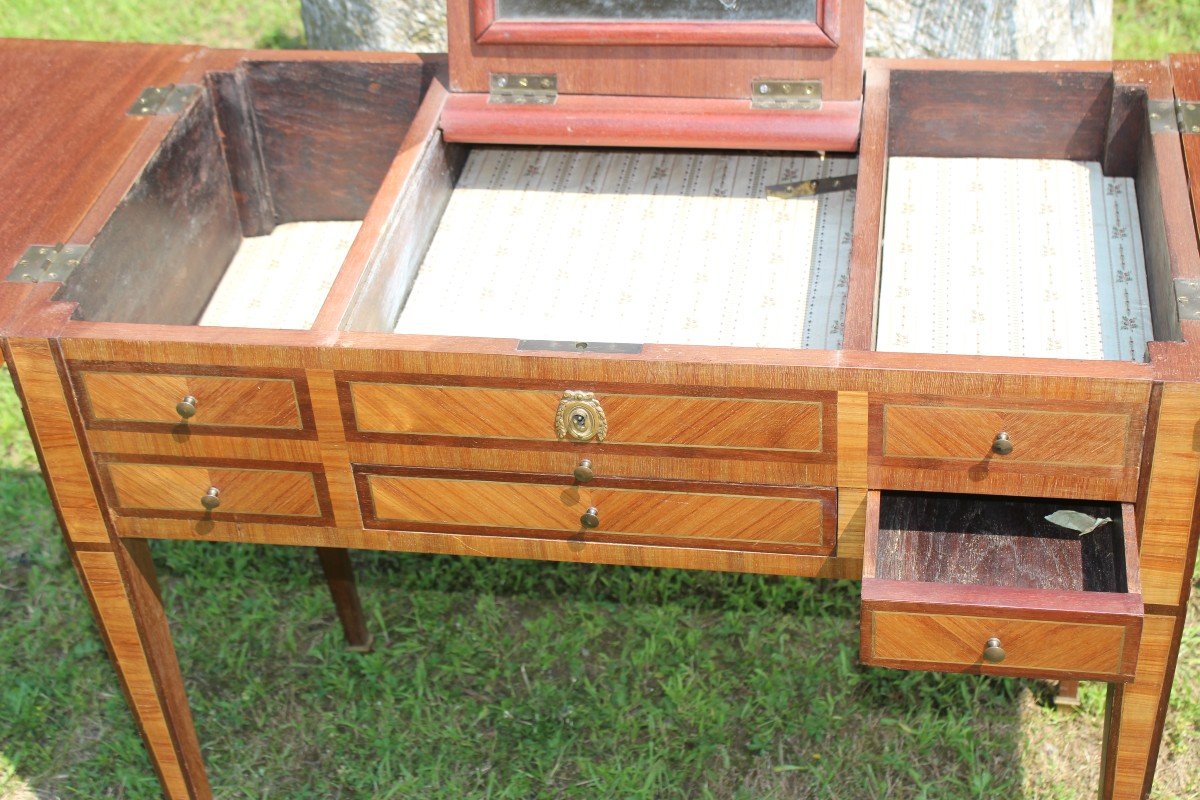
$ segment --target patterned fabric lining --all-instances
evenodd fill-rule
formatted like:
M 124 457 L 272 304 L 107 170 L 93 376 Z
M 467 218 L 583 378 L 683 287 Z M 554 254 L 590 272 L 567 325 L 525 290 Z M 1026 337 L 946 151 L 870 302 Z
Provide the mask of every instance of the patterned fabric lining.
M 1152 329 L 1140 227 L 1132 178 L 1105 178 L 1098 163 L 1023 159 L 891 158 L 889 164 L 876 342 L 881 351 L 1144 361 Z
M 792 200 L 766 199 L 766 186 L 801 179 L 854 173 L 857 161 L 850 158 L 549 149 L 475 148 L 470 155 L 394 330 L 404 333 L 561 340 L 797 348 L 840 347 L 848 278 L 854 192 L 843 192 Z
M 289 223 L 277 226 L 269 235 L 245 238 L 203 313 L 199 324 L 204 326 L 241 327 L 302 330 L 310 328 L 315 321 L 361 224 L 357 221 L 319 221 Z

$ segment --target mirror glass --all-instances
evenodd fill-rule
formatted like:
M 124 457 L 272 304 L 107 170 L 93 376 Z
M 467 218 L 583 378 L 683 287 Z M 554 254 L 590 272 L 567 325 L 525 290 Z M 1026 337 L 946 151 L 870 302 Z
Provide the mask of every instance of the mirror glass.
M 496 19 L 525 20 L 618 21 L 816 21 L 816 0 L 496 0 Z

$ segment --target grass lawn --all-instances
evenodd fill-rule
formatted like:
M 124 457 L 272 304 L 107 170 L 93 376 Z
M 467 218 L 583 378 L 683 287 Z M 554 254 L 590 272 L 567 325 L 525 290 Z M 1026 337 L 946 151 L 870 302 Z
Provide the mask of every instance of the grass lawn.
M 858 585 L 790 579 L 387 554 L 356 554 L 362 592 L 377 642 L 373 654 L 347 654 L 312 552 L 300 549 L 162 542 L 153 547 L 214 789 L 220 798 L 934 798 L 1091 798 L 1096 787 L 1104 686 L 1085 683 L 1079 711 L 1056 711 L 1043 683 L 869 669 L 857 664 Z M 0 798 L 156 798 L 156 782 L 68 561 L 7 376 L 0 376 Z M 296 44 L 300 36 L 296 2 L 78 0 L 53 4 L 0 0 L 0 35 L 192 41 L 233 46 Z M 1159 769 L 1157 798 L 1200 798 L 1200 628 L 1193 599 Z M 1196 3 L 1142 2 L 1135 12 L 1118 0 L 1117 53 L 1148 56 L 1200 42 Z

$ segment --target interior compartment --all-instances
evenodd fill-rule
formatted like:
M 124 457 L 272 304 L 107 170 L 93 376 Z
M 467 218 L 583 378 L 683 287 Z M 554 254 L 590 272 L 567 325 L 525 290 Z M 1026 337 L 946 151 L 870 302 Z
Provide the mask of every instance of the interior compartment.
M 964 495 L 881 492 L 880 501 L 874 579 L 922 583 L 1093 592 L 1122 593 L 1128 591 L 1123 510 L 1120 503 L 990 497 Z M 1045 518 L 1060 511 L 1074 511 L 1096 520 L 1110 520 L 1087 534 L 1049 521 Z
M 68 278 L 60 298 L 78 303 L 77 318 L 99 321 L 176 324 L 212 324 L 275 328 L 310 327 L 382 182 L 439 62 L 415 60 L 377 63 L 368 60 L 243 62 L 231 71 L 209 73 L 196 100 L 177 118 L 156 152 L 103 227 L 85 258 Z
M 887 170 L 875 319 L 875 348 L 884 351 L 1144 361 L 1149 339 L 1179 339 L 1162 211 L 1143 88 L 1115 84 L 1109 72 L 977 72 L 896 70 L 890 75 L 885 162 L 877 165 Z

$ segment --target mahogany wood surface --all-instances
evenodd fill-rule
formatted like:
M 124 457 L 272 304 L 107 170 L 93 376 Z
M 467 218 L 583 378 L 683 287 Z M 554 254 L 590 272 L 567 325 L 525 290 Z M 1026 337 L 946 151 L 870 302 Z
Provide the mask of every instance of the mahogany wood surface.
M 858 99 L 825 101 L 820 111 L 752 110 L 747 99 L 724 99 L 590 95 L 560 95 L 553 105 L 504 106 L 489 103 L 488 95 L 455 93 L 448 99 L 441 123 L 447 141 L 491 144 L 723 149 L 755 149 L 853 151 L 858 143 L 862 104 Z
M 828 8 L 837 10 L 837 47 L 684 45 L 652 44 L 618 46 L 601 40 L 579 45 L 501 44 L 478 41 L 472 0 L 449 0 L 447 7 L 448 44 L 451 60 L 451 89 L 455 92 L 487 93 L 489 73 L 557 73 L 559 94 L 608 95 L 660 97 L 748 98 L 752 79 L 822 79 L 826 100 L 856 100 L 861 96 L 863 3 L 852 0 L 829 1 Z
M 77 42 L 48 44 L 36 41 L 0 40 L 0 103 L 0 141 L 4 141 L 4 158 L 0 160 L 0 183 L 9 199 L 0 218 L 0 270 L 5 276 L 28 246 L 69 241 L 72 233 L 148 123 L 145 119 L 124 114 L 146 86 L 172 83 L 196 55 L 197 47 L 129 45 L 116 48 L 101 44 Z
M 986 586 L 1108 592 L 1125 591 L 1125 578 L 1121 509 L 1117 504 L 1072 503 L 1052 500 L 977 498 L 959 495 L 903 494 L 886 493 L 882 496 L 876 560 L 876 578 L 892 580 Z M 1112 521 L 1087 535 L 1053 524 L 1044 518 L 1064 509 Z

